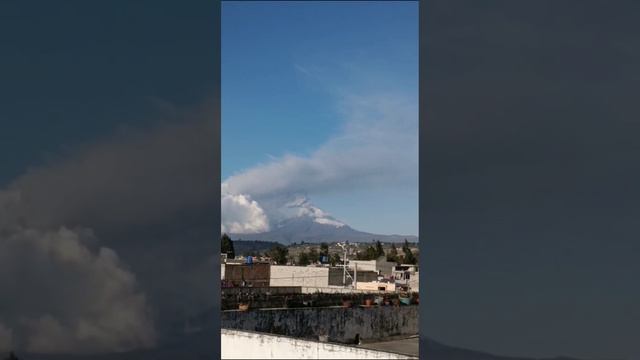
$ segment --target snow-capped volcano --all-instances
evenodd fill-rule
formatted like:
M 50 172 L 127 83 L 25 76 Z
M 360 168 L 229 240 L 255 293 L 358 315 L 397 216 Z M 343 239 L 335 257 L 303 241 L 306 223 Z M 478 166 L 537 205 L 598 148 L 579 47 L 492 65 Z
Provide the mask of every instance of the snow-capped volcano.
M 310 218 L 315 222 L 319 224 L 330 225 L 339 228 L 347 225 L 346 224 L 334 218 L 330 214 L 315 206 L 305 197 L 299 196 L 294 200 L 284 205 L 283 213 L 287 214 L 286 219 L 289 219 L 299 217 L 306 217 Z
M 272 241 L 288 244 L 302 241 L 312 243 L 346 241 L 355 242 L 369 242 L 374 239 L 386 242 L 398 242 L 406 240 L 413 242 L 417 241 L 417 237 L 410 235 L 406 236 L 400 235 L 381 235 L 364 232 L 353 229 L 346 223 L 335 218 L 325 211 L 312 204 L 306 197 L 299 196 L 278 209 L 278 217 L 274 219 L 270 231 L 251 234 L 229 234 L 232 239 Z

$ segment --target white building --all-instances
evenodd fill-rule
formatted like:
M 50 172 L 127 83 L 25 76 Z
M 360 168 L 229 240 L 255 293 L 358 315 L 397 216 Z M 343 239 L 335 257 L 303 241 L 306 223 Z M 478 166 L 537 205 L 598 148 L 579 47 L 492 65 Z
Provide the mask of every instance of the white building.
M 418 291 L 419 287 L 419 277 L 418 266 L 411 264 L 403 264 L 393 267 L 393 277 L 396 284 L 400 287 L 404 287 L 410 290 L 414 291 Z
M 386 276 L 392 275 L 394 266 L 396 265 L 396 263 L 387 261 L 386 256 L 381 256 L 375 260 L 349 260 L 347 267 L 348 266 L 353 271 L 356 267 L 358 271 L 372 271 L 376 272 L 381 275 Z
M 270 273 L 270 286 L 291 286 L 312 287 L 325 288 L 329 287 L 329 267 L 301 266 L 272 265 Z

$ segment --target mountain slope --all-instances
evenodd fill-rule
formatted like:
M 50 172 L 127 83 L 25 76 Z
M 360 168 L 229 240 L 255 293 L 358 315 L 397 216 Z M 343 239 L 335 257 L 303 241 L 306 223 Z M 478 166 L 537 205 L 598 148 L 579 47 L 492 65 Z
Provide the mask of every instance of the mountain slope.
M 334 242 L 340 242 L 344 241 L 355 242 L 369 242 L 374 239 L 384 242 L 402 242 L 405 238 L 410 242 L 416 242 L 418 237 L 409 235 L 383 235 L 364 232 L 356 230 L 347 225 L 332 218 L 325 217 L 319 218 L 307 215 L 303 215 L 287 219 L 282 221 L 270 231 L 256 234 L 228 234 L 233 239 L 269 241 L 279 242 L 284 244 L 299 243 L 303 241 L 307 243 Z

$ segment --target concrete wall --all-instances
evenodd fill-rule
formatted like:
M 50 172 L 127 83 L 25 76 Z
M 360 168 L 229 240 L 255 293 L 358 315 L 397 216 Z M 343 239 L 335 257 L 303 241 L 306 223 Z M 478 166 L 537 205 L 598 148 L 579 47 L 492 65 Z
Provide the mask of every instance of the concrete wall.
M 342 286 L 343 274 L 343 270 L 340 268 L 316 267 L 276 265 L 271 265 L 269 285 L 277 287 L 282 286 L 290 287 L 293 286 L 299 286 L 305 288 L 315 288 L 324 289 L 336 286 Z M 377 277 L 376 273 L 369 271 L 365 271 L 358 268 L 357 281 L 367 282 L 376 281 Z M 347 278 L 347 285 L 351 285 L 351 280 Z M 310 291 L 315 293 L 315 290 Z
M 291 294 L 298 294 L 302 293 L 302 288 L 298 286 L 296 287 L 272 287 L 257 287 L 245 288 L 241 287 L 229 288 L 222 288 L 222 295 L 231 294 L 245 293 L 249 292 L 255 294 L 268 294 L 272 295 Z
M 350 287 L 334 286 L 330 285 L 327 287 L 319 287 L 283 286 L 257 287 L 245 288 L 241 287 L 227 288 L 222 288 L 222 294 L 234 294 L 250 292 L 257 294 L 263 294 L 268 293 L 272 295 L 291 294 L 297 294 L 304 293 L 302 294 L 327 293 L 331 294 L 336 293 L 344 293 L 348 294 L 357 293 L 381 293 L 377 288 L 360 289 L 362 283 L 358 282 L 359 289 L 354 289 Z M 395 292 L 395 287 L 391 283 L 388 292 Z M 365 284 L 364 287 L 368 287 Z
M 342 286 L 343 284 L 344 272 L 343 268 L 329 268 L 329 278 L 328 282 L 329 286 Z M 368 271 L 362 270 L 358 265 L 358 269 L 356 281 L 359 282 L 366 282 L 377 281 L 377 272 L 373 271 Z M 349 286 L 352 284 L 351 278 L 347 277 L 346 280 L 346 285 Z M 350 275 L 354 276 L 353 270 L 350 270 Z
M 391 275 L 396 264 L 395 262 L 388 262 L 385 255 L 375 260 L 350 260 L 347 266 L 351 269 L 353 269 L 357 266 L 358 271 L 369 271 L 380 272 L 383 276 L 387 276 Z
M 296 266 L 272 265 L 270 283 L 271 286 L 291 286 L 314 287 L 328 287 L 329 272 L 329 268 L 325 267 L 312 267 Z
M 318 339 L 319 335 L 328 334 L 330 341 L 339 342 L 351 342 L 358 333 L 362 339 L 382 339 L 398 335 L 414 335 L 418 333 L 419 314 L 417 305 L 395 307 L 350 308 L 334 307 L 308 308 L 274 309 L 261 309 L 244 312 L 234 311 L 221 311 L 221 327 L 225 328 L 261 332 L 310 339 Z
M 221 359 L 228 359 L 418 359 L 404 355 L 349 346 L 298 339 L 281 336 L 225 329 L 221 329 Z
M 322 288 L 310 287 L 302 287 L 301 292 L 306 294 L 306 293 L 310 294 L 318 292 L 325 293 L 344 293 L 348 294 L 357 293 L 380 293 L 381 291 L 364 290 L 360 289 L 354 289 L 350 287 L 345 288 L 341 286 L 330 286 Z M 392 292 L 396 290 L 394 286 L 394 290 L 389 290 Z M 360 282 L 357 283 L 360 284 Z
M 419 272 L 415 272 L 414 274 L 411 274 L 411 276 L 408 282 L 408 284 L 410 288 L 411 291 L 419 292 Z
M 396 290 L 395 284 L 391 283 L 368 282 L 362 282 L 358 281 L 356 285 L 358 290 L 368 291 L 373 292 L 378 292 L 382 291 L 382 292 L 386 291 L 393 292 Z M 380 288 L 385 288 L 381 291 Z
M 347 265 L 351 271 L 353 271 L 357 264 L 357 269 L 360 271 L 377 271 L 376 266 L 376 261 L 374 260 L 349 260 L 348 265 Z

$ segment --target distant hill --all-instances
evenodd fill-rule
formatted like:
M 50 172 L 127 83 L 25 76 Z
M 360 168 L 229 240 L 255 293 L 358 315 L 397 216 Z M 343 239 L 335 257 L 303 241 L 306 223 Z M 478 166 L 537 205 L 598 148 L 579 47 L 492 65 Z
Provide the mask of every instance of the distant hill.
M 267 232 L 252 234 L 228 234 L 235 243 L 235 239 L 250 240 L 255 240 L 271 242 L 278 242 L 287 245 L 304 241 L 305 243 L 338 242 L 348 241 L 351 242 L 370 242 L 374 239 L 383 242 L 402 242 L 406 239 L 410 242 L 418 242 L 417 237 L 412 235 L 385 235 L 375 234 L 359 231 L 352 228 L 348 225 L 331 219 L 320 219 L 310 216 L 298 216 L 280 222 L 277 227 Z
M 234 248 L 236 255 L 247 255 L 252 252 L 263 252 L 269 250 L 278 245 L 284 246 L 284 244 L 272 241 L 246 240 L 237 240 L 232 237 Z

